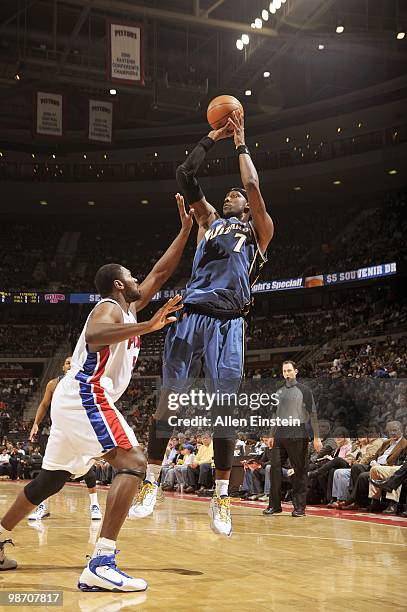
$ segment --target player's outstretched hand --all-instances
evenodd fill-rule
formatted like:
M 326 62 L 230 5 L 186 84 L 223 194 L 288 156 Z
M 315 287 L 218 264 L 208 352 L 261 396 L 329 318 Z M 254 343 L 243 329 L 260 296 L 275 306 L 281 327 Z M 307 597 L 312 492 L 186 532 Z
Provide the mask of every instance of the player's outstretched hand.
M 181 194 L 177 193 L 175 196 L 177 203 L 180 218 L 182 227 L 182 229 L 189 233 L 192 229 L 193 221 L 194 210 L 192 207 L 187 214 L 186 212 L 184 198 Z
M 177 294 L 177 295 L 170 299 L 168 301 L 164 306 L 160 308 L 150 320 L 150 332 L 156 331 L 161 329 L 168 324 L 176 321 L 176 316 L 168 316 L 173 313 L 183 308 L 182 299 L 181 295 Z
M 227 138 L 232 136 L 234 131 L 234 129 L 232 125 L 228 122 L 223 127 L 216 130 L 213 130 L 209 132 L 208 136 L 213 140 L 216 142 L 219 140 Z
M 227 127 L 229 124 L 229 129 L 233 129 L 235 146 L 237 147 L 245 144 L 245 139 L 244 116 L 241 111 L 234 111 L 231 116 L 228 120 Z
M 34 423 L 31 429 L 29 436 L 29 441 L 32 442 L 33 442 L 35 437 L 37 436 L 38 432 L 39 429 L 37 424 Z

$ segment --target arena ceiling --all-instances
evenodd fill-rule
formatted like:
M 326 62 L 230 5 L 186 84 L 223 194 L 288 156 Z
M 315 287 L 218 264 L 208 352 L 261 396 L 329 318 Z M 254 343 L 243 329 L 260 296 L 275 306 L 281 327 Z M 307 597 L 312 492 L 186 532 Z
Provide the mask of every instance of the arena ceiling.
M 32 94 L 38 86 L 54 86 L 69 96 L 67 123 L 70 131 L 83 130 L 87 118 L 86 100 L 89 95 L 109 96 L 110 84 L 105 77 L 105 42 L 106 18 L 112 17 L 144 24 L 145 86 L 119 86 L 115 100 L 115 127 L 119 130 L 196 123 L 202 120 L 208 99 L 220 93 L 230 93 L 244 100 L 248 114 L 268 118 L 283 110 L 306 105 L 352 92 L 404 75 L 407 71 L 407 39 L 397 39 L 396 34 L 407 29 L 407 3 L 400 0 L 286 0 L 276 14 L 271 16 L 261 29 L 252 29 L 251 24 L 270 3 L 263 0 L 3 0 L 0 4 L 0 139 L 3 129 L 30 133 L 32 118 Z M 240 52 L 235 45 L 244 32 L 249 35 L 250 43 Z M 336 27 L 341 24 L 345 31 L 337 35 Z M 250 97 L 244 96 L 247 89 L 253 91 Z

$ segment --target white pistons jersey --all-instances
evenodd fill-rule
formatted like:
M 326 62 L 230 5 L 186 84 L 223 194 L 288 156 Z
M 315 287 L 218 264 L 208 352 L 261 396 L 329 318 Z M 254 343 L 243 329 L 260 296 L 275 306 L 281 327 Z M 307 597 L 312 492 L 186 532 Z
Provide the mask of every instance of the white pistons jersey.
M 70 379 L 74 378 L 80 382 L 88 385 L 92 384 L 102 387 L 114 402 L 120 398 L 127 388 L 130 382 L 133 370 L 136 364 L 140 349 L 140 337 L 136 336 L 124 341 L 106 347 L 98 353 L 89 353 L 85 338 L 88 322 L 94 310 L 102 303 L 109 302 L 117 304 L 123 313 L 123 323 L 132 324 L 138 323 L 131 312 L 126 313 L 115 300 L 107 298 L 101 300 L 90 313 L 77 343 L 72 357 L 71 368 L 67 374 Z
M 86 322 L 73 354 L 71 368 L 58 384 L 53 395 L 51 406 L 51 430 L 43 461 L 43 468 L 49 470 L 65 470 L 77 476 L 85 474 L 93 464 L 96 458 L 116 447 L 122 448 L 127 450 L 138 445 L 134 432 L 115 405 L 130 383 L 132 372 L 140 350 L 140 338 L 136 337 L 108 346 L 98 352 L 89 352 L 85 339 L 86 329 L 91 313 Z M 121 309 L 123 314 L 123 323 L 136 324 L 135 316 Z M 99 308 L 101 303 L 112 302 L 121 308 L 115 300 L 108 298 L 100 301 L 94 308 Z

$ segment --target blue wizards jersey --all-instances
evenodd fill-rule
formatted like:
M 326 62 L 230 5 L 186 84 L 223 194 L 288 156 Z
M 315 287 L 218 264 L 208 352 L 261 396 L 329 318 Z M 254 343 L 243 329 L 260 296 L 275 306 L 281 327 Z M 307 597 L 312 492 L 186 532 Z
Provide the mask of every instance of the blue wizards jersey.
M 251 287 L 255 283 L 264 264 L 267 259 L 260 251 L 258 247 L 254 228 L 251 222 L 245 223 L 234 217 L 227 219 L 217 219 L 207 231 L 198 246 L 194 258 L 191 278 L 187 286 L 183 301 L 187 305 L 195 306 L 199 311 L 216 316 L 243 316 L 248 310 L 251 303 Z

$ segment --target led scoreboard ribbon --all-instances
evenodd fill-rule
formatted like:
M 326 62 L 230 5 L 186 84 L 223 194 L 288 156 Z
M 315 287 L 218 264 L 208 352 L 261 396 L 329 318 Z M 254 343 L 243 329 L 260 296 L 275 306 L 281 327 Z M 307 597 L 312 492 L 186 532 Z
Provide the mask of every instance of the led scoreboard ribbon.
M 35 292 L 6 292 L 0 291 L 0 303 L 25 304 L 37 304 L 43 302 L 43 297 L 41 293 Z
M 397 274 L 397 262 L 392 262 L 369 266 L 349 271 L 317 275 L 310 277 L 301 277 L 288 279 L 264 281 L 258 282 L 253 288 L 253 293 L 268 293 L 278 291 L 309 288 L 364 281 Z M 37 304 L 41 303 L 56 304 L 96 304 L 101 297 L 94 293 L 41 293 L 32 291 L 22 292 L 0 291 L 0 303 L 21 304 Z M 152 301 L 167 300 L 178 293 L 183 294 L 186 290 L 183 288 L 160 290 L 152 299 Z

